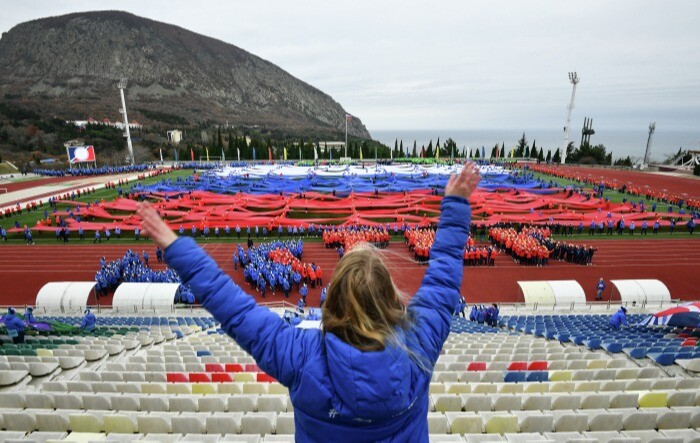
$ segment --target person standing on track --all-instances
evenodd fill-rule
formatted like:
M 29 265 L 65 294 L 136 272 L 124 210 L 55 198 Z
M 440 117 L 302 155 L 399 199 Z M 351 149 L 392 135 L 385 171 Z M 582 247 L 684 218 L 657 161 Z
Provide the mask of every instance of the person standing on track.
M 596 285 L 596 296 L 595 300 L 598 301 L 602 300 L 603 293 L 606 287 L 606 285 L 603 278 L 601 277 Z

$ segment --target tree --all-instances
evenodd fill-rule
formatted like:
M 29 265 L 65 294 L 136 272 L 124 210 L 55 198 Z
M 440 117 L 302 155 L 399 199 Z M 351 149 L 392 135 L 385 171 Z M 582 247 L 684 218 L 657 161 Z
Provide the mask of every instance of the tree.
M 403 141 L 401 139 L 400 144 L 400 156 L 403 157 L 404 155 Z
M 533 140 L 532 147 L 530 151 L 531 155 L 529 156 L 532 158 L 537 158 L 538 150 L 537 152 L 536 141 L 537 140 Z
M 474 158 L 477 159 L 480 157 L 479 149 L 477 148 L 475 151 Z
M 433 151 L 432 140 L 430 140 L 429 144 L 425 152 L 425 156 L 426 158 L 430 158 L 434 156 Z
M 544 150 L 542 148 L 539 150 L 538 161 L 541 162 L 545 160 L 544 154 Z
M 516 149 L 515 156 L 518 157 L 523 157 L 523 156 L 527 157 L 529 155 L 523 155 L 525 154 L 525 150 L 528 145 L 526 138 L 525 133 L 523 133 L 521 138 L 518 140 L 518 144 L 516 145 Z
M 621 166 L 632 167 L 632 162 L 630 157 L 628 156 L 624 159 L 620 158 L 615 161 L 614 165 L 617 166 Z
M 221 127 L 218 127 L 217 132 L 217 147 L 220 152 L 223 147 L 223 141 L 221 131 Z
M 530 157 L 530 147 L 526 145 L 524 153 L 521 157 L 528 158 Z
M 498 156 L 499 145 L 496 142 L 496 144 L 492 149 L 491 154 L 491 158 L 497 158 Z
M 417 148 L 415 140 L 413 145 L 412 152 L 411 156 L 414 158 L 418 157 L 417 156 Z
M 552 160 L 553 163 L 561 163 L 561 157 L 559 148 L 557 148 L 553 157 Z
M 545 160 L 548 164 L 550 162 L 552 157 L 551 150 L 552 149 L 548 150 L 547 155 Z

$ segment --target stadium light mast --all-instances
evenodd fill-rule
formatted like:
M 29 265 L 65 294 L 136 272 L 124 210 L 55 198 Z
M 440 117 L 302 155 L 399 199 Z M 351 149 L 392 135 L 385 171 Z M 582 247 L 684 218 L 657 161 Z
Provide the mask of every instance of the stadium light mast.
M 127 141 L 128 150 L 129 150 L 130 161 L 133 166 L 135 164 L 134 153 L 132 143 L 130 136 L 129 124 L 128 120 L 125 100 L 124 91 L 127 85 L 127 78 L 121 78 L 117 86 L 120 92 L 122 107 L 118 110 L 123 116 L 125 127 L 124 137 L 126 137 Z
M 655 131 L 655 122 L 651 122 L 649 126 L 649 131 L 646 149 L 645 153 L 644 162 L 645 166 L 650 164 L 650 158 L 652 142 L 653 135 Z
M 564 146 L 562 150 L 561 161 L 562 164 L 565 164 L 570 135 L 570 123 L 572 111 L 574 108 L 574 103 L 576 90 L 576 86 L 580 80 L 576 72 L 570 72 L 568 73 L 570 84 L 571 82 L 573 86 L 572 93 L 570 102 L 568 106 L 568 110 L 566 124 L 564 128 Z

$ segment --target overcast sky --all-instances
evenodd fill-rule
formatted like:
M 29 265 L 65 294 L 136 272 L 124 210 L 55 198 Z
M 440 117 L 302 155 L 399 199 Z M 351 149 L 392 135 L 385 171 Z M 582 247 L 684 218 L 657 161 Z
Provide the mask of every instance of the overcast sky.
M 645 130 L 651 120 L 664 129 L 699 131 L 700 120 L 700 1 L 689 0 L 667 2 L 638 0 L 534 1 L 509 0 L 489 1 L 330 1 L 326 0 L 264 1 L 75 0 L 13 1 L 1 0 L 0 31 L 4 32 L 21 22 L 48 16 L 90 10 L 117 9 L 169 23 L 231 43 L 268 60 L 334 97 L 347 111 L 362 118 L 368 129 L 560 129 L 564 125 L 571 88 L 566 72 L 577 71 L 581 80 L 578 86 L 572 127 L 579 128 L 584 116 L 595 118 L 595 128 Z

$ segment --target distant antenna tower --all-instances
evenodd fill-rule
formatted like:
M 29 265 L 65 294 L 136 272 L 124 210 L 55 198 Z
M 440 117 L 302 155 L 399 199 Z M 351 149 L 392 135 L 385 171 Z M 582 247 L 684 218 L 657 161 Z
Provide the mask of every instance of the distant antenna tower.
M 129 153 L 130 161 L 133 166 L 135 163 L 133 148 L 132 143 L 130 136 L 129 124 L 125 100 L 124 91 L 127 85 L 127 78 L 121 78 L 117 86 L 120 91 L 121 100 L 122 106 L 119 111 L 123 116 L 125 128 L 124 137 L 126 136 Z
M 570 123 L 572 111 L 574 107 L 575 94 L 576 90 L 576 85 L 580 80 L 576 72 L 568 72 L 569 79 L 573 86 L 570 104 L 569 103 L 566 125 L 564 128 L 564 146 L 562 150 L 561 159 L 561 163 L 565 164 L 567 152 L 567 148 L 569 144 L 570 132 Z
M 646 149 L 645 153 L 644 162 L 645 166 L 650 164 L 650 156 L 652 144 L 652 141 L 653 135 L 655 131 L 655 122 L 651 122 L 649 126 L 649 131 Z

